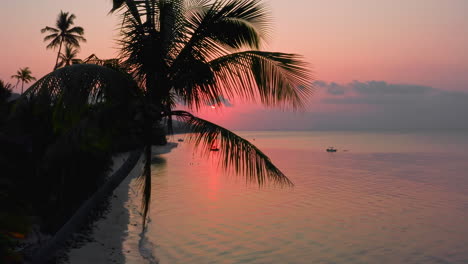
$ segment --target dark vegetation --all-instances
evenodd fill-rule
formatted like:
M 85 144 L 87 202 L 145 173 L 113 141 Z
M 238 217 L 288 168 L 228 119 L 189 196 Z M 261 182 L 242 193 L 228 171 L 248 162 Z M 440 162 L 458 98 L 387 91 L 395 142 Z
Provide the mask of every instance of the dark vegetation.
M 214 142 L 219 142 L 221 167 L 232 168 L 252 182 L 262 185 L 269 180 L 279 184 L 292 185 L 289 179 L 273 164 L 269 158 L 251 143 L 228 130 L 185 111 L 175 110 L 176 106 L 181 103 L 194 111 L 206 105 L 222 106 L 222 98 L 258 101 L 267 106 L 291 107 L 300 110 L 311 90 L 309 72 L 299 55 L 261 51 L 261 45 L 268 32 L 268 12 L 259 0 L 218 0 L 214 1 L 154 0 L 147 1 L 113 0 L 112 12 L 121 14 L 120 58 L 100 61 L 94 54 L 83 60 L 76 59 L 76 50 L 84 39 L 82 27 L 72 27 L 75 18 L 73 14 L 60 12 L 55 28 L 47 27 L 41 31 L 50 33 L 44 40 L 50 42 L 48 48 L 59 48 L 53 72 L 40 79 L 12 103 L 0 92 L 0 146 L 0 164 L 2 171 L 0 182 L 0 244 L 3 256 L 14 248 L 12 238 L 30 234 L 33 227 L 38 226 L 42 232 L 54 234 L 88 196 L 94 193 L 104 181 L 114 153 L 142 148 L 145 161 L 142 176 L 143 195 L 142 208 L 144 222 L 148 211 L 151 192 L 151 145 L 166 143 L 166 134 L 173 131 L 173 118 L 183 121 L 193 134 L 191 139 L 203 151 L 209 151 Z M 60 52 L 65 43 L 65 54 Z
M 142 144 L 138 142 L 138 123 L 128 122 L 130 114 L 127 106 L 108 103 L 83 104 L 78 114 L 69 112 L 63 105 L 65 98 L 53 98 L 47 103 L 37 103 L 42 94 L 29 91 L 15 102 L 7 102 L 7 96 L 2 96 L 0 107 L 2 111 L 2 126 L 0 130 L 0 166 L 2 170 L 0 181 L 0 220 L 1 234 L 0 247 L 4 250 L 13 246 L 14 238 L 20 238 L 32 231 L 33 223 L 42 233 L 53 234 L 65 223 L 81 204 L 85 200 L 96 191 L 105 179 L 106 173 L 112 164 L 111 159 L 113 153 L 132 150 Z M 44 78 L 36 83 L 36 87 L 53 79 L 60 79 L 60 72 Z M 92 84 L 83 82 L 78 86 L 90 88 Z M 81 98 L 76 95 L 68 99 L 77 101 Z M 1 94 L 7 94 L 8 90 L 2 89 Z M 126 122 L 119 122 L 123 117 Z

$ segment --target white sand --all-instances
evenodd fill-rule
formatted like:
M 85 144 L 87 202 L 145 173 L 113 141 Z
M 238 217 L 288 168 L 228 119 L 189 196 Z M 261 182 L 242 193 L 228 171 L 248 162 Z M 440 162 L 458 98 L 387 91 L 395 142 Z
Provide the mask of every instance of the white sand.
M 79 248 L 70 250 L 69 255 L 69 263 L 73 264 L 104 263 L 147 263 L 154 262 L 145 259 L 140 254 L 138 247 L 140 237 L 142 218 L 140 212 L 141 197 L 139 194 L 139 186 L 135 178 L 141 173 L 142 165 L 142 157 L 137 165 L 115 190 L 110 202 L 110 212 L 102 219 L 96 222 L 93 231 L 93 235 L 94 242 L 90 242 Z M 178 145 L 172 142 L 164 146 L 153 147 L 153 155 L 163 154 L 172 151 L 170 150 Z M 114 158 L 114 166 L 113 171 L 117 170 L 124 162 L 128 156 L 128 154 Z

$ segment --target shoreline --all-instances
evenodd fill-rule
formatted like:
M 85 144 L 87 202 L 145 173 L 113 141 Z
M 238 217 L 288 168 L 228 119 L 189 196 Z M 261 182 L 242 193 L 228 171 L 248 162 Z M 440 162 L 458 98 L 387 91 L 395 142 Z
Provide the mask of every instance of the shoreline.
M 144 231 L 140 229 L 142 221 L 139 206 L 141 197 L 139 194 L 139 183 L 136 181 L 142 169 L 143 159 L 142 156 L 133 169 L 117 188 L 114 191 L 109 200 L 109 210 L 103 218 L 95 222 L 93 226 L 91 235 L 92 241 L 81 245 L 76 248 L 71 248 L 68 252 L 68 263 L 74 264 L 97 263 L 157 263 L 152 256 L 142 256 L 139 247 L 140 241 L 143 237 Z M 163 146 L 153 146 L 153 156 L 168 153 L 174 148 L 177 147 L 177 143 L 169 142 Z

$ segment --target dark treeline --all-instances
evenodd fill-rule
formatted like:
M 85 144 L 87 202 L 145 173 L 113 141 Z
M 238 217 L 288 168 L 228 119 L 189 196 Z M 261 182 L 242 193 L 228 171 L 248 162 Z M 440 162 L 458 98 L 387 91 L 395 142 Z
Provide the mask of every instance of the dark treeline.
M 83 201 L 99 187 L 111 165 L 112 155 L 119 152 L 143 148 L 144 163 L 141 177 L 143 200 L 142 204 L 143 226 L 149 209 L 151 195 L 152 145 L 165 143 L 167 134 L 173 131 L 173 118 L 183 121 L 191 132 L 191 139 L 200 150 L 209 152 L 214 143 L 218 142 L 221 167 L 232 168 L 251 182 L 263 185 L 267 180 L 286 185 L 292 184 L 267 156 L 248 141 L 220 126 L 195 116 L 190 112 L 175 109 L 182 104 L 192 112 L 206 106 L 222 107 L 223 100 L 259 101 L 266 106 L 290 107 L 296 110 L 303 109 L 305 100 L 311 92 L 311 79 L 307 64 L 298 55 L 260 50 L 270 28 L 268 10 L 260 0 L 216 0 L 210 1 L 156 0 L 143 1 L 127 0 L 113 0 L 112 13 L 117 13 L 121 19 L 118 58 L 100 61 L 94 54 L 82 61 L 76 58 L 80 42 L 84 42 L 84 29 L 74 25 L 75 15 L 62 11 L 57 18 L 55 27 L 46 27 L 40 32 L 48 34 L 44 39 L 52 49 L 58 48 L 53 72 L 38 80 L 15 101 L 3 100 L 0 133 L 0 167 L 2 174 L 0 181 L 0 249 L 3 255 L 15 256 L 5 251 L 14 250 L 12 237 L 20 238 L 31 234 L 31 228 L 37 226 L 41 232 L 54 234 Z

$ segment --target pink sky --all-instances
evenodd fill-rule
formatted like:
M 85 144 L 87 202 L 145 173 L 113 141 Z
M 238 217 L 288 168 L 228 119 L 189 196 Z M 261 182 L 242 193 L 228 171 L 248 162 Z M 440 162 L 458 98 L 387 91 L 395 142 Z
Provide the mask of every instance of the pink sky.
M 412 84 L 428 86 L 444 90 L 468 91 L 468 21 L 465 14 L 468 9 L 468 0 L 395 0 L 389 1 L 361 0 L 357 1 L 343 0 L 264 0 L 271 9 L 274 23 L 268 50 L 297 53 L 302 54 L 313 67 L 314 75 L 317 80 L 347 84 L 354 80 L 363 81 L 379 80 L 397 84 Z M 20 1 L 5 1 L 0 10 L 0 18 L 3 28 L 0 37 L 0 79 L 15 83 L 9 78 L 20 67 L 29 66 L 35 77 L 41 77 L 49 72 L 54 65 L 56 53 L 46 49 L 40 29 L 48 25 L 53 26 L 57 15 L 60 10 L 73 12 L 77 17 L 76 24 L 85 28 L 85 36 L 89 41 L 83 44 L 80 56 L 84 58 L 93 53 L 102 58 L 108 58 L 116 56 L 117 20 L 116 15 L 107 15 L 111 5 L 111 0 L 24 0 Z M 317 95 L 312 101 L 314 106 L 309 111 L 320 111 L 324 105 L 319 103 L 321 96 Z M 229 109 L 221 119 L 229 119 Z

